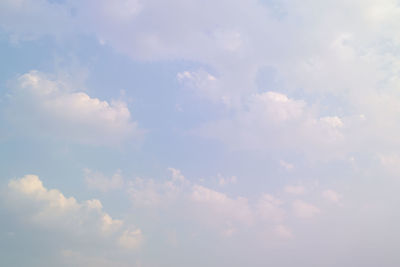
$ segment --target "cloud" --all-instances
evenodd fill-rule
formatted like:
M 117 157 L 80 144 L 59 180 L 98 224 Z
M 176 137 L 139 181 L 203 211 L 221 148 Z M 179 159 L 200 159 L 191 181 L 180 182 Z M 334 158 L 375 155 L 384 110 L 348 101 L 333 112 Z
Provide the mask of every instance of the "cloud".
M 173 168 L 169 167 L 168 170 L 169 171 L 170 171 L 172 176 L 172 180 L 173 182 L 177 182 L 181 183 L 185 182 L 185 178 L 181 172 L 180 170 Z
M 92 241 L 94 245 L 99 239 L 106 244 L 111 244 L 111 247 L 120 245 L 126 247 L 133 248 L 137 248 L 141 242 L 142 238 L 140 229 L 128 230 L 123 221 L 114 219 L 108 214 L 104 212 L 101 202 L 96 199 L 89 200 L 84 202 L 78 202 L 74 197 L 65 197 L 58 189 L 48 189 L 44 187 L 42 182 L 37 175 L 27 175 L 18 179 L 10 180 L 5 198 L 7 208 L 19 216 L 20 220 L 46 230 L 49 233 L 55 232 L 64 234 L 65 242 L 68 236 L 72 236 L 83 243 Z
M 169 213 L 174 215 L 175 219 L 180 218 L 186 221 L 190 221 L 198 227 L 205 227 L 219 231 L 224 236 L 231 236 L 257 224 L 266 222 L 273 225 L 279 222 L 284 221 L 286 212 L 283 206 L 283 201 L 269 194 L 264 194 L 260 197 L 253 200 L 240 196 L 232 196 L 220 190 L 218 190 L 195 183 L 185 178 L 179 170 L 170 167 L 171 177 L 165 180 L 159 181 L 152 179 L 148 179 L 136 178 L 129 182 L 128 193 L 136 210 L 145 212 L 151 209 Z
M 76 91 L 76 88 L 71 88 L 62 80 L 51 79 L 46 75 L 37 71 L 32 71 L 22 75 L 15 81 L 9 96 L 9 105 L 7 111 L 8 119 L 13 123 L 23 129 L 30 129 L 31 132 L 35 132 L 45 136 L 58 138 L 78 143 L 97 145 L 116 145 L 132 138 L 140 138 L 142 132 L 138 128 L 137 123 L 132 121 L 129 110 L 124 102 L 115 101 L 109 102 L 90 97 L 87 93 Z
M 124 179 L 122 178 L 121 171 L 117 171 L 112 177 L 108 178 L 106 176 L 99 172 L 95 172 L 89 169 L 84 169 L 85 177 L 85 181 L 89 188 L 98 190 L 104 192 L 105 192 L 122 188 L 124 184 Z
M 320 209 L 313 205 L 308 203 L 301 200 L 295 200 L 292 204 L 292 208 L 295 215 L 300 218 L 304 219 L 308 219 L 311 218 L 320 213 Z
M 253 219 L 253 215 L 247 199 L 243 197 L 239 197 L 235 199 L 229 197 L 225 194 L 200 185 L 194 185 L 192 191 L 191 195 L 191 199 L 195 204 L 199 210 L 204 216 L 204 220 L 207 221 L 210 216 L 214 218 L 214 220 L 219 220 L 231 222 L 238 222 L 242 224 L 248 225 L 252 223 Z
M 171 178 L 161 182 L 156 181 L 152 179 L 145 179 L 138 177 L 128 182 L 128 193 L 131 199 L 134 206 L 140 207 L 144 206 L 148 208 L 151 207 L 167 206 L 172 204 L 176 201 L 181 198 L 183 193 L 189 182 L 185 178 L 182 174 L 180 170 L 171 167 L 167 169 L 171 172 Z
M 314 111 L 312 107 L 308 107 L 304 101 L 292 99 L 283 94 L 275 92 L 264 92 L 266 93 L 254 94 L 247 100 L 245 107 L 236 111 L 231 116 L 214 122 L 210 122 L 197 129 L 193 133 L 206 137 L 220 140 L 233 149 L 258 150 L 275 149 L 293 151 L 301 151 L 304 153 L 312 154 L 321 156 L 322 152 L 333 151 L 337 147 L 342 145 L 345 139 L 342 131 L 344 127 L 343 121 L 338 116 L 327 116 L 319 117 Z
M 342 196 L 340 194 L 333 190 L 329 189 L 325 190 L 322 193 L 323 198 L 330 202 L 338 204 L 341 200 Z
M 209 1 L 162 1 L 150 0 L 84 1 L 6 0 L 0 2 L 0 27 L 10 34 L 13 40 L 34 39 L 42 36 L 69 39 L 71 35 L 79 39 L 84 35 L 135 60 L 150 61 L 185 62 L 183 69 L 177 71 L 177 78 L 183 87 L 190 89 L 198 96 L 209 100 L 224 112 L 208 115 L 209 122 L 192 130 L 198 135 L 224 143 L 231 149 L 257 150 L 249 158 L 256 154 L 257 160 L 291 158 L 296 164 L 295 171 L 290 163 L 281 163 L 282 168 L 293 171 L 284 175 L 292 176 L 303 170 L 303 153 L 318 160 L 338 154 L 357 163 L 358 172 L 347 183 L 358 184 L 355 188 L 361 191 L 357 178 L 368 182 L 363 189 L 368 197 L 358 200 L 365 209 L 360 210 L 356 204 L 347 213 L 329 215 L 325 208 L 323 215 L 331 216 L 343 223 L 340 227 L 324 226 L 325 232 L 312 237 L 319 241 L 337 241 L 338 249 L 318 251 L 323 245 L 313 250 L 314 255 L 307 253 L 311 230 L 305 231 L 308 241 L 296 243 L 300 251 L 296 258 L 301 266 L 318 266 L 322 264 L 304 264 L 317 259 L 319 254 L 324 263 L 333 262 L 346 266 L 373 264 L 382 261 L 395 265 L 391 247 L 397 237 L 381 225 L 394 224 L 390 197 L 379 197 L 379 191 L 394 197 L 397 186 L 385 182 L 386 176 L 398 176 L 400 117 L 398 36 L 400 7 L 396 0 L 280 1 L 233 0 Z M 247 197 L 191 182 L 175 169 L 171 169 L 172 177 L 166 180 L 137 178 L 127 183 L 133 204 L 142 208 L 143 214 L 161 206 L 166 213 L 154 212 L 161 217 L 175 216 L 190 225 L 210 220 L 223 235 L 232 237 L 243 232 L 243 225 L 252 224 L 271 228 L 282 237 L 297 236 L 296 219 L 315 217 L 322 212 L 320 207 L 302 200 L 289 201 L 305 192 L 300 186 L 287 186 L 279 197 L 264 192 Z M 79 143 L 114 145 L 140 136 L 140 132 L 125 104 L 96 99 L 81 90 L 72 89 L 61 81 L 40 73 L 31 72 L 21 76 L 10 96 L 10 119 L 29 135 L 37 133 Z M 94 233 L 114 232 L 119 222 L 102 213 L 101 203 L 94 201 L 80 203 L 65 197 L 51 202 L 46 196 L 30 202 L 34 207 L 25 214 L 38 223 L 48 219 L 56 224 L 76 224 L 75 216 L 58 219 L 57 214 L 78 213 L 83 221 L 90 220 Z M 121 186 L 120 179 L 98 175 L 94 171 L 87 180 L 92 186 L 104 191 Z M 334 161 L 309 168 L 300 174 L 324 174 L 335 176 L 330 169 L 347 173 L 346 163 Z M 137 229 L 124 228 L 112 241 L 132 248 L 139 239 Z M 349 232 L 353 234 L 348 246 L 363 250 L 362 255 L 375 255 L 366 257 L 351 257 L 349 265 L 343 242 Z M 332 190 L 318 192 L 323 199 L 340 204 L 341 194 Z M 384 172 L 371 173 L 374 163 L 384 168 Z M 259 189 L 246 183 L 244 191 L 252 192 Z M 383 254 L 370 252 L 376 247 L 385 247 Z M 259 80 L 264 68 L 270 70 L 269 76 Z M 42 208 L 49 201 L 59 208 Z M 329 250 L 335 258 L 324 257 Z M 96 214 L 93 218 L 81 210 Z M 342 229 L 336 238 L 335 228 Z M 219 183 L 227 184 L 224 177 Z M 299 262 L 307 256 L 309 261 Z
M 194 91 L 199 96 L 215 102 L 224 102 L 226 98 L 225 92 L 221 91 L 221 86 L 219 80 L 214 76 L 207 72 L 203 70 L 196 71 L 185 71 L 177 73 L 177 80 L 181 83 L 183 87 Z
M 226 223 L 237 224 L 250 225 L 253 219 L 253 212 L 246 198 L 242 197 L 232 198 L 222 192 L 191 182 L 184 177 L 180 170 L 173 168 L 167 168 L 171 173 L 171 177 L 163 181 L 159 181 L 152 179 L 135 178 L 128 183 L 129 187 L 127 191 L 132 201 L 133 206 L 137 208 L 171 210 L 171 212 L 177 216 L 190 217 L 194 220 L 207 224 L 210 226 L 225 227 Z
M 285 217 L 286 213 L 286 211 L 281 207 L 283 203 L 283 201 L 274 197 L 274 196 L 267 194 L 263 194 L 259 199 L 257 204 L 257 208 L 258 214 L 263 220 L 276 222 L 283 221 Z
M 236 176 L 226 177 L 225 177 L 220 174 L 217 175 L 218 183 L 221 186 L 225 186 L 231 184 L 236 184 L 237 182 L 237 178 Z
M 322 4 L 314 0 L 307 2 L 306 6 L 318 7 L 321 12 L 312 12 L 313 8 L 304 8 L 302 1 L 228 1 L 208 2 L 193 1 L 186 3 L 176 0 L 168 2 L 169 13 L 162 12 L 166 7 L 157 0 L 145 1 L 130 0 L 106 1 L 2 1 L 0 25 L 12 35 L 30 39 L 48 35 L 69 37 L 83 34 L 96 37 L 100 43 L 107 45 L 135 60 L 151 61 L 182 60 L 193 62 L 199 68 L 180 70 L 177 76 L 184 86 L 194 88 L 197 95 L 229 108 L 234 115 L 217 119 L 203 135 L 214 138 L 241 148 L 269 148 L 278 136 L 282 140 L 276 145 L 298 148 L 301 143 L 305 148 L 301 151 L 311 151 L 319 148 L 329 154 L 337 153 L 338 142 L 345 140 L 345 144 L 340 144 L 340 149 L 348 151 L 366 151 L 363 142 L 373 143 L 375 147 L 383 148 L 392 144 L 400 145 L 395 133 L 400 130 L 396 120 L 400 112 L 396 89 L 400 83 L 397 75 L 399 67 L 396 46 L 399 42 L 395 36 L 399 27 L 397 16 L 400 9 L 396 1 L 355 1 L 350 4 L 346 1 L 326 1 Z M 271 69 L 274 74 L 268 81 L 257 84 L 257 77 L 263 68 Z M 293 111 L 302 112 L 280 124 L 275 123 L 284 116 L 294 115 Z M 279 94 L 282 99 L 287 98 L 286 102 L 273 101 L 273 94 Z M 251 125 L 253 120 L 259 122 L 263 127 Z M 246 132 L 246 118 L 252 128 Z M 228 128 L 229 134 L 221 132 L 221 128 Z M 272 84 L 270 80 L 278 80 L 282 82 Z M 300 136 L 286 136 L 294 132 Z M 303 109 L 300 103 L 307 104 Z M 358 120 L 359 115 L 365 118 Z M 272 109 L 272 114 L 266 115 Z
M 193 225 L 193 229 L 204 229 L 211 229 L 226 237 L 238 235 L 246 231 L 254 231 L 260 229 L 284 238 L 292 237 L 292 231 L 285 225 L 290 222 L 295 225 L 299 219 L 306 219 L 314 217 L 321 212 L 319 208 L 310 203 L 300 200 L 296 200 L 289 204 L 293 195 L 297 196 L 305 193 L 305 188 L 301 186 L 286 186 L 282 192 L 286 192 L 279 199 L 276 194 L 262 193 L 258 196 L 249 197 L 235 196 L 224 191 L 198 184 L 184 177 L 180 170 L 173 168 L 168 168 L 171 172 L 171 177 L 163 180 L 136 178 L 128 183 L 129 187 L 127 191 L 132 201 L 135 211 L 145 216 L 149 216 L 150 211 L 152 221 L 157 214 L 169 214 L 163 217 L 164 222 L 174 223 L 182 220 Z M 292 212 L 295 216 L 290 216 Z
M 133 230 L 125 230 L 120 237 L 119 236 L 118 243 L 123 247 L 129 249 L 137 249 L 141 245 L 143 237 L 140 229 L 135 229 Z

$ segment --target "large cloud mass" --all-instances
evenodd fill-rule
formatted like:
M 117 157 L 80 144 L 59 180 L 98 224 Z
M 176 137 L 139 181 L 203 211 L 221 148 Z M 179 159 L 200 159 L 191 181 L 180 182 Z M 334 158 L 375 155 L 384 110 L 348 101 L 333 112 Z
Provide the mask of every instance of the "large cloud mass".
M 83 61 L 99 58 L 91 70 L 97 75 L 108 75 L 109 80 L 117 79 L 128 90 L 121 101 L 103 100 L 59 77 L 33 70 L 43 66 L 36 62 L 15 79 L 3 78 L 10 81 L 6 96 L 0 100 L 7 120 L 0 128 L 22 135 L 11 139 L 22 144 L 6 144 L 3 155 L 5 173 L 29 172 L 33 165 L 51 171 L 53 167 L 43 158 L 41 165 L 32 159 L 25 160 L 16 152 L 31 148 L 32 139 L 19 137 L 40 136 L 37 147 L 59 145 L 59 141 L 112 147 L 105 153 L 101 148 L 67 146 L 83 158 L 60 161 L 60 149 L 50 155 L 60 165 L 76 166 L 107 171 L 111 166 L 139 174 L 128 179 L 119 171 L 109 178 L 99 172 L 86 169 L 85 180 L 92 194 L 104 194 L 108 204 L 120 212 L 124 203 L 131 203 L 123 221 L 112 219 L 97 199 L 82 202 L 66 197 L 59 191 L 46 189 L 37 176 L 29 175 L 10 181 L 6 187 L 6 205 L 21 224 L 49 233 L 69 233 L 61 237 L 63 247 L 57 251 L 67 265 L 117 266 L 116 257 L 129 265 L 141 265 L 135 254 L 126 256 L 120 249 L 135 253 L 149 242 L 142 255 L 151 266 L 188 266 L 399 266 L 400 261 L 395 249 L 400 239 L 397 229 L 400 220 L 397 211 L 400 165 L 400 64 L 399 55 L 400 5 L 397 0 L 217 0 L 114 0 L 2 0 L 0 4 L 1 46 L 4 50 L 36 52 L 38 43 L 54 48 L 66 58 L 75 53 Z M 109 153 L 114 147 L 140 138 L 142 133 L 126 104 L 130 97 L 138 97 L 138 118 L 153 129 L 145 148 L 139 152 Z M 163 180 L 156 173 L 167 166 L 176 164 L 191 173 L 189 180 L 178 170 L 170 167 L 171 177 Z M 138 219 L 141 230 L 127 226 L 126 217 Z M 98 247 L 100 252 L 111 250 L 103 259 L 95 256 Z M 99 79 L 100 90 L 115 90 L 102 84 L 103 79 Z M 215 180 L 209 176 L 219 172 L 229 174 L 225 178 L 219 174 Z M 16 55 L 5 55 L 5 61 L 16 59 Z M 75 247 L 74 240 L 88 239 Z M 4 236 L 12 240 L 13 232 Z

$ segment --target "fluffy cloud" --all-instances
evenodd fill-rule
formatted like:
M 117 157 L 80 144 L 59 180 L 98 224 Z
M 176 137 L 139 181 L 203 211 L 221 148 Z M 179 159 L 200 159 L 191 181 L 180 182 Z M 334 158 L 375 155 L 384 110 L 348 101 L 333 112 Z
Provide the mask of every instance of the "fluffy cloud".
M 237 222 L 245 224 L 251 224 L 253 220 L 253 215 L 248 203 L 247 199 L 243 197 L 239 197 L 235 199 L 229 197 L 225 194 L 205 187 L 200 185 L 194 185 L 193 190 L 191 194 L 191 199 L 196 205 L 204 216 L 204 221 L 211 221 L 207 218 L 212 217 L 217 220 L 219 219 L 223 222 Z
M 350 174 L 355 191 L 365 191 L 365 198 L 359 201 L 364 208 L 354 207 L 334 220 L 344 225 L 327 226 L 323 235 L 314 236 L 315 240 L 337 241 L 339 249 L 330 250 L 323 246 L 323 253 L 309 248 L 311 237 L 297 247 L 299 266 L 315 266 L 340 264 L 344 266 L 369 265 L 397 266 L 398 260 L 390 254 L 397 237 L 389 229 L 395 229 L 398 220 L 393 215 L 390 196 L 396 196 L 396 186 L 383 185 L 387 174 L 398 176 L 400 116 L 398 35 L 400 7 L 396 0 L 258 1 L 254 0 L 188 1 L 172 0 L 167 2 L 152 0 L 82 1 L 6 0 L 0 2 L 0 27 L 10 34 L 13 40 L 30 39 L 51 35 L 57 38 L 86 35 L 97 38 L 101 44 L 110 47 L 134 60 L 188 62 L 194 65 L 177 71 L 177 78 L 183 87 L 192 89 L 198 96 L 209 100 L 223 110 L 222 115 L 212 114 L 209 122 L 196 133 L 220 141 L 235 149 L 259 150 L 274 157 L 292 159 L 296 166 L 282 162 L 280 166 L 293 172 L 284 173 L 289 177 L 302 170 L 302 154 L 312 154 L 317 160 L 340 153 L 358 167 L 357 175 Z M 192 224 L 209 220 L 226 236 L 240 235 L 242 225 L 252 224 L 270 228 L 279 236 L 287 238 L 297 235 L 296 220 L 330 215 L 308 199 L 291 202 L 285 198 L 300 197 L 304 190 L 298 186 L 285 187 L 281 195 L 262 194 L 253 198 L 240 196 L 188 181 L 177 169 L 171 169 L 172 178 L 165 180 L 137 178 L 127 183 L 132 202 L 146 213 L 150 207 L 163 207 L 168 215 Z M 33 72 L 20 76 L 10 97 L 11 108 L 9 112 L 11 120 L 25 130 L 72 140 L 79 143 L 114 144 L 140 135 L 125 104 L 101 101 L 70 88 L 61 81 L 49 78 L 40 73 Z M 79 202 L 38 186 L 29 185 L 24 190 L 36 192 L 28 218 L 38 224 L 53 221 L 53 225 L 80 225 L 74 218 L 79 217 L 95 226 L 91 229 L 100 235 L 119 232 L 112 241 L 127 247 L 137 247 L 142 233 L 136 229 L 127 229 L 102 211 L 100 201 Z M 122 186 L 118 176 L 110 179 L 92 172 L 87 178 L 88 184 L 103 191 Z M 349 231 L 352 235 L 349 247 L 365 250 L 346 263 L 348 247 L 343 245 Z M 341 194 L 332 190 L 324 190 L 320 196 L 331 203 L 341 203 Z M 331 174 L 324 164 L 301 174 Z M 311 262 L 326 251 L 336 251 L 334 259 L 321 256 L 323 263 Z M 374 176 L 370 171 L 375 163 L 387 171 Z M 108 265 L 107 261 L 81 257 L 95 265 Z M 65 256 L 80 258 L 79 254 L 66 250 Z M 307 264 L 299 262 L 305 254 L 310 259 Z M 74 216 L 63 216 L 66 208 Z M 300 255 L 306 249 L 314 252 Z M 281 156 L 287 151 L 292 157 Z M 372 165 L 367 159 L 372 154 Z M 334 236 L 339 227 L 339 238 Z M 379 246 L 381 251 L 372 251 Z
M 96 238 L 102 240 L 106 243 L 110 242 L 114 242 L 114 246 L 122 245 L 122 247 L 135 248 L 141 243 L 142 237 L 140 229 L 129 230 L 122 220 L 118 220 L 112 219 L 110 215 L 104 212 L 100 201 L 96 199 L 89 200 L 85 202 L 78 202 L 74 197 L 65 197 L 58 189 L 46 189 L 37 175 L 27 175 L 19 179 L 14 179 L 9 182 L 5 200 L 9 209 L 17 214 L 24 221 L 35 225 L 48 231 L 60 232 L 86 242 L 91 239 L 95 242 Z
M 77 92 L 75 88 L 70 88 L 67 83 L 60 80 L 51 79 L 44 74 L 37 71 L 32 71 L 19 77 L 15 82 L 9 96 L 8 116 L 12 122 L 23 129 L 30 129 L 31 132 L 37 132 L 43 135 L 47 136 L 65 139 L 74 142 L 98 145 L 113 145 L 118 144 L 132 137 L 141 137 L 141 132 L 137 126 L 136 122 L 131 121 L 131 115 L 125 103 L 117 101 L 108 102 L 93 98 L 83 92 Z
M 283 190 L 280 198 L 275 194 L 263 193 L 257 197 L 233 196 L 226 192 L 195 183 L 184 177 L 178 169 L 170 168 L 171 178 L 159 181 L 151 179 L 136 178 L 127 183 L 129 187 L 127 190 L 136 211 L 147 217 L 150 210 L 150 214 L 170 214 L 173 218 L 166 216 L 163 220 L 181 220 L 188 221 L 197 227 L 213 229 L 224 236 L 229 237 L 239 234 L 250 229 L 262 229 L 279 237 L 288 238 L 293 236 L 292 230 L 285 224 L 290 222 L 295 224 L 300 219 L 306 219 L 314 217 L 322 211 L 312 204 L 298 198 L 290 204 L 292 195 L 299 196 L 305 193 L 305 188 L 301 186 L 287 186 Z M 309 195 L 313 196 L 311 191 Z
M 304 101 L 291 99 L 283 94 L 275 92 L 267 92 L 252 95 L 246 103 L 245 108 L 239 110 L 231 117 L 207 124 L 197 130 L 197 134 L 207 137 L 218 139 L 235 149 L 246 149 L 259 150 L 284 148 L 297 150 L 307 153 L 330 150 L 338 146 L 343 144 L 344 138 L 342 131 L 344 127 L 343 121 L 338 116 L 330 116 L 318 117 L 313 110 L 312 107 L 308 107 Z
M 397 122 L 399 101 L 396 92 L 399 82 L 397 75 L 399 68 L 396 46 L 399 42 L 396 33 L 400 26 L 396 18 L 400 8 L 395 0 L 375 1 L 326 1 L 322 4 L 316 0 L 308 1 L 305 9 L 302 1 L 218 1 L 185 3 L 176 0 L 168 2 L 168 7 L 156 0 L 142 2 L 136 0 L 100 1 L 23 1 L 2 1 L 0 25 L 13 35 L 32 38 L 45 35 L 68 36 L 76 29 L 76 33 L 96 36 L 102 44 L 106 44 L 136 60 L 186 60 L 199 63 L 205 67 L 197 70 L 182 70 L 177 77 L 185 86 L 197 88 L 196 92 L 200 95 L 234 109 L 235 116 L 216 122 L 237 136 L 231 136 L 213 128 L 212 134 L 207 130 L 207 135 L 247 148 L 261 147 L 273 140 L 283 132 L 297 132 L 300 136 L 295 138 L 283 135 L 281 143 L 291 147 L 306 146 L 323 147 L 328 143 L 331 149 L 344 136 L 348 142 L 340 147 L 353 151 L 364 149 L 363 142 L 373 143 L 380 148 L 392 143 L 399 145 L 396 135 L 400 130 Z M 271 77 L 265 78 L 262 71 L 265 67 L 274 73 Z M 284 118 L 284 128 L 275 122 Z M 243 132 L 248 122 L 252 128 L 247 132 Z M 260 123 L 263 127 L 254 127 L 251 121 Z M 301 106 L 306 103 L 297 99 L 304 99 L 307 103 L 307 108 Z M 242 139 L 255 139 L 244 144 Z M 363 116 L 364 120 L 356 120 L 357 116 Z M 310 106 L 314 113 L 309 117 Z M 272 108 L 274 113 L 266 115 Z M 343 118 L 354 118 L 346 122 Z M 163 12 L 167 8 L 172 12 Z

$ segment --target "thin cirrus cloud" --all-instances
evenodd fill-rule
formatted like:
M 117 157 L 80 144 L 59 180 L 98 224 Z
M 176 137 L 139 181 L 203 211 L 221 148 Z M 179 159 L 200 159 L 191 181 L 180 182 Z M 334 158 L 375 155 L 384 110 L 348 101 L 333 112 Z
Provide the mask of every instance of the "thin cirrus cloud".
M 125 103 L 120 101 L 112 101 L 111 103 L 95 98 L 90 97 L 87 93 L 78 91 L 70 86 L 62 80 L 52 79 L 45 74 L 37 71 L 31 71 L 18 77 L 12 84 L 8 99 L 7 115 L 9 120 L 15 125 L 21 129 L 30 128 L 32 132 L 48 137 L 52 137 L 77 143 L 96 145 L 102 145 L 111 146 L 120 144 L 130 139 L 140 139 L 143 133 L 138 127 L 136 122 L 131 120 L 131 114 Z

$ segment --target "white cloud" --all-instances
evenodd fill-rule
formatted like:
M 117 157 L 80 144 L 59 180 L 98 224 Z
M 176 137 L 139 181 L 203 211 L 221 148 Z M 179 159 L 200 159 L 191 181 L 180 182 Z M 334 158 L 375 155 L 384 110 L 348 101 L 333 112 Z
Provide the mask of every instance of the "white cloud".
M 264 220 L 276 222 L 283 221 L 284 218 L 286 214 L 285 210 L 280 206 L 284 203 L 279 199 L 278 199 L 271 195 L 267 194 L 263 194 L 259 199 L 257 205 L 257 207 L 258 215 Z
M 264 7 L 257 0 L 243 1 L 235 0 L 207 1 L 141 1 L 129 0 L 107 1 L 59 1 L 67 4 L 55 4 L 54 1 L 6 0 L 0 2 L 0 26 L 10 33 L 30 39 L 45 35 L 92 34 L 105 44 L 135 59 L 146 60 L 178 60 L 201 65 L 200 71 L 184 71 L 177 75 L 184 86 L 193 87 L 199 95 L 230 108 L 223 118 L 211 117 L 217 121 L 206 126 L 202 134 L 219 140 L 235 148 L 258 149 L 274 155 L 288 151 L 297 156 L 298 149 L 305 153 L 323 152 L 316 155 L 317 159 L 339 150 L 345 154 L 349 150 L 357 159 L 361 175 L 367 173 L 364 157 L 382 152 L 377 162 L 394 175 L 398 174 L 399 123 L 400 103 L 398 95 L 400 63 L 398 53 L 399 39 L 399 6 L 396 0 L 281 1 L 267 1 Z M 57 81 L 32 73 L 31 76 L 38 76 L 43 87 L 38 88 L 28 83 L 20 95 L 14 95 L 14 100 L 20 101 L 14 114 L 23 114 L 14 120 L 30 131 L 39 131 L 85 143 L 117 143 L 136 133 L 137 127 L 131 120 L 126 106 L 97 100 L 82 92 L 70 91 Z M 185 181 L 177 171 L 172 171 L 177 179 L 165 181 L 137 179 L 130 184 L 133 203 L 149 203 L 158 205 L 168 199 L 177 199 L 186 204 L 190 199 L 203 206 L 205 214 L 217 214 L 226 220 L 241 221 L 234 216 L 234 205 L 252 211 L 257 210 L 257 201 L 254 207 L 251 200 L 242 201 L 228 193 L 192 184 L 181 185 L 177 181 Z M 101 209 L 100 202 L 94 201 L 79 203 L 73 199 L 56 197 L 54 214 L 62 213 L 64 209 L 94 211 Z M 263 196 L 259 203 L 267 218 L 281 217 L 279 210 L 286 207 L 272 198 Z M 303 218 L 313 217 L 320 212 L 319 208 L 298 199 L 292 206 L 296 216 Z M 266 65 L 275 71 L 280 84 L 264 83 L 256 84 L 255 79 L 260 69 Z M 96 216 L 97 231 L 106 232 L 118 224 L 108 216 Z M 333 202 L 340 200 L 338 193 L 326 190 L 322 196 Z M 135 244 L 135 230 L 126 230 L 125 244 Z M 222 224 L 228 235 L 239 230 L 236 224 L 228 225 L 224 220 Z M 380 236 L 382 230 L 377 227 L 365 233 Z M 32 183 L 23 190 L 44 191 Z M 284 188 L 287 193 L 302 193 L 300 188 Z M 271 2 L 280 7 L 282 13 L 274 14 Z M 276 230 L 284 235 L 289 232 L 281 224 Z M 116 184 L 110 179 L 101 188 L 112 187 Z M 36 219 L 40 221 L 51 212 L 41 212 Z M 284 168 L 291 169 L 289 165 L 283 164 Z M 31 104 L 31 98 L 39 101 Z M 260 213 L 252 212 L 255 218 Z
M 213 122 L 208 123 L 197 129 L 196 134 L 206 137 L 215 138 L 225 143 L 230 147 L 234 149 L 267 150 L 276 149 L 297 150 L 309 154 L 313 154 L 330 156 L 330 153 L 323 153 L 328 150 L 333 151 L 342 145 L 345 139 L 342 133 L 343 123 L 339 117 L 318 117 L 315 113 L 312 107 L 307 106 L 304 101 L 292 99 L 283 94 L 275 92 L 265 92 L 267 93 L 254 94 L 249 98 L 244 109 L 237 110 L 232 116 Z
M 181 172 L 180 170 L 173 168 L 171 168 L 171 167 L 167 169 L 171 172 L 172 176 L 172 180 L 173 182 L 177 182 L 181 183 L 185 182 L 185 178 Z
M 37 71 L 32 71 L 19 77 L 15 82 L 10 94 L 8 114 L 10 120 L 23 129 L 29 129 L 33 132 L 37 132 L 43 135 L 47 136 L 65 139 L 75 142 L 99 145 L 113 145 L 118 144 L 130 138 L 139 138 L 142 134 L 138 128 L 136 122 L 131 121 L 131 115 L 125 103 L 116 101 L 109 103 L 96 98 L 92 98 L 84 92 L 76 92 L 76 88 L 69 88 L 68 84 L 60 80 L 51 79 L 44 74 Z
M 84 169 L 85 177 L 85 181 L 89 188 L 98 190 L 104 192 L 105 192 L 122 188 L 124 184 L 124 179 L 122 178 L 121 171 L 117 171 L 111 178 L 107 178 L 106 176 L 99 172 L 95 172 L 89 169 Z
M 171 178 L 161 182 L 156 181 L 152 179 L 145 179 L 138 177 L 128 182 L 128 192 L 132 201 L 133 205 L 139 207 L 143 206 L 147 207 L 152 207 L 167 206 L 181 198 L 184 191 L 185 187 L 187 187 L 189 182 L 185 178 L 180 170 L 171 167 L 167 170 L 171 172 Z
M 168 2 L 169 12 L 163 12 L 166 7 L 157 0 L 141 1 L 134 0 L 102 1 L 79 1 L 71 0 L 61 3 L 26 0 L 22 1 L 2 1 L 1 6 L 0 25 L 13 35 L 33 38 L 44 35 L 65 36 L 82 33 L 95 36 L 104 43 L 136 60 L 185 60 L 205 66 L 197 71 L 183 71 L 178 74 L 179 79 L 195 87 L 198 94 L 235 109 L 236 116 L 215 122 L 228 127 L 231 133 L 246 126 L 245 118 L 263 123 L 268 130 L 255 127 L 248 133 L 240 130 L 235 137 L 222 134 L 218 128 L 205 134 L 244 147 L 265 147 L 272 138 L 271 132 L 281 133 L 281 125 L 270 125 L 271 121 L 278 120 L 290 115 L 289 105 L 267 105 L 274 110 L 267 121 L 265 108 L 258 114 L 252 114 L 249 107 L 254 106 L 257 98 L 271 98 L 271 93 L 284 92 L 290 102 L 302 103 L 287 96 L 300 96 L 308 103 L 305 111 L 312 109 L 312 116 L 300 116 L 300 121 L 291 121 L 284 132 L 295 132 L 301 135 L 297 138 L 288 138 L 277 143 L 297 147 L 288 141 L 302 144 L 303 139 L 310 136 L 304 146 L 324 147 L 321 143 L 333 150 L 344 137 L 348 142 L 340 148 L 351 150 L 364 149 L 359 140 L 373 139 L 375 146 L 387 145 L 391 142 L 399 143 L 396 137 L 400 129 L 396 121 L 400 113 L 396 90 L 400 82 L 398 77 L 399 63 L 396 47 L 400 42 L 396 34 L 400 26 L 396 17 L 400 9 L 395 0 L 375 1 L 354 1 L 350 4 L 346 1 L 310 1 L 305 4 L 300 1 L 226 1 L 228 0 L 184 3 L 177 0 Z M 282 84 L 277 85 L 263 84 L 257 85 L 256 76 L 263 67 L 271 67 Z M 348 121 L 344 118 L 352 118 L 364 113 L 368 119 L 362 126 L 359 121 Z M 254 143 L 239 141 L 254 138 Z M 321 12 L 303 6 L 317 7 Z M 202 69 L 212 70 L 213 76 Z
M 137 211 L 147 214 L 149 210 L 158 210 L 175 216 L 172 220 L 180 219 L 178 220 L 190 221 L 195 225 L 209 227 L 218 231 L 225 236 L 229 236 L 238 231 L 244 226 L 248 226 L 252 224 L 254 219 L 254 211 L 247 198 L 241 197 L 231 197 L 224 193 L 192 182 L 184 177 L 180 170 L 173 168 L 167 168 L 171 173 L 171 177 L 165 180 L 159 181 L 151 179 L 136 178 L 129 183 L 128 193 L 132 201 L 132 204 Z
M 143 240 L 143 238 L 142 233 L 140 229 L 136 229 L 134 230 L 125 230 L 119 238 L 119 240 L 118 241 L 121 246 L 128 249 L 137 249 L 141 244 Z
M 6 195 L 7 207 L 12 211 L 22 218 L 24 222 L 28 222 L 44 229 L 49 232 L 54 231 L 60 233 L 90 242 L 95 243 L 97 239 L 103 240 L 105 244 L 114 242 L 114 246 L 118 245 L 120 240 L 124 240 L 121 244 L 125 245 L 125 240 L 129 240 L 138 237 L 138 245 L 141 233 L 139 229 L 132 231 L 127 231 L 123 221 L 114 219 L 108 214 L 104 212 L 100 201 L 96 199 L 89 200 L 85 202 L 78 202 L 74 197 L 65 197 L 58 189 L 46 189 L 37 175 L 26 175 L 19 179 L 10 180 Z
M 203 97 L 207 99 L 215 102 L 219 102 L 223 103 L 228 104 L 229 96 L 228 98 L 229 92 L 224 92 L 219 79 L 204 70 L 199 70 L 195 71 L 185 71 L 177 73 L 177 78 L 184 88 L 189 89 L 195 92 L 199 97 Z
M 243 197 L 231 198 L 225 194 L 200 185 L 194 185 L 193 190 L 191 194 L 191 199 L 200 209 L 201 214 L 203 214 L 205 222 L 210 220 L 206 218 L 212 217 L 216 220 L 218 220 L 244 224 L 248 225 L 252 223 L 253 219 L 253 215 L 247 199 Z
M 306 219 L 311 218 L 320 213 L 320 209 L 313 205 L 308 203 L 301 200 L 295 200 L 292 204 L 292 208 L 294 212 L 295 215 L 300 218 Z
M 218 183 L 221 186 L 225 186 L 231 184 L 236 184 L 237 182 L 237 178 L 236 176 L 226 177 L 225 177 L 220 174 L 217 175 Z

